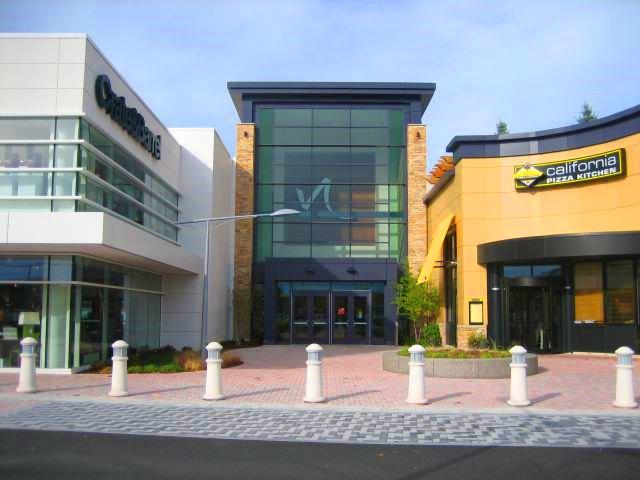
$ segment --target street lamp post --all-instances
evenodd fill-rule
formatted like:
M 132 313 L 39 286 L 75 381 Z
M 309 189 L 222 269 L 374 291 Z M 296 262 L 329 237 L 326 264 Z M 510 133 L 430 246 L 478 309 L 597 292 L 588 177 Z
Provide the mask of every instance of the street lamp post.
M 210 231 L 229 223 L 245 219 L 252 219 L 262 217 L 274 217 L 299 214 L 299 211 L 291 209 L 281 209 L 270 213 L 241 215 L 235 216 L 217 217 L 180 221 L 174 223 L 177 225 L 182 225 L 204 223 L 206 224 L 205 242 L 205 252 L 203 274 L 202 314 L 201 339 L 200 351 L 202 351 L 207 342 L 208 331 L 208 291 L 209 261 L 210 249 L 209 240 Z M 217 225 L 211 228 L 212 223 L 218 221 L 224 222 Z

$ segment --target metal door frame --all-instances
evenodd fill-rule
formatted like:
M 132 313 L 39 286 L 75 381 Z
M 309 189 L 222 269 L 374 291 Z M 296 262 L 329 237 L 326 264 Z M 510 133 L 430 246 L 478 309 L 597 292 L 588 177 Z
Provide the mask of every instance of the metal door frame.
M 340 290 L 330 292 L 330 336 L 329 338 L 330 344 L 353 345 L 357 345 L 362 344 L 367 345 L 371 345 L 371 336 L 372 320 L 371 316 L 372 308 L 372 301 L 371 296 L 372 292 L 369 290 Z M 353 305 L 355 296 L 365 297 L 367 300 L 367 321 L 366 338 L 364 343 L 347 341 L 343 343 L 342 342 L 334 343 L 333 332 L 335 309 L 335 296 L 337 295 L 348 296 L 349 314 L 348 323 L 350 322 L 351 326 L 348 325 L 348 332 L 352 330 L 355 322 Z M 347 337 L 351 337 L 349 333 Z
M 303 344 L 308 342 L 299 342 L 294 341 L 294 305 L 294 297 L 298 296 L 307 298 L 307 332 L 309 333 L 311 328 L 310 323 L 313 313 L 313 302 L 312 298 L 316 296 L 322 296 L 327 298 L 327 325 L 328 323 L 327 334 L 328 338 L 325 338 L 325 341 L 319 343 L 331 343 L 332 316 L 331 313 L 331 291 L 300 291 L 298 292 L 291 292 L 290 297 L 290 344 Z M 308 337 L 309 343 L 317 343 L 315 336 Z
M 510 306 L 511 298 L 512 294 L 511 290 L 515 288 L 520 289 L 527 292 L 527 308 L 530 309 L 530 296 L 536 290 L 542 291 L 544 296 L 544 290 L 549 291 L 549 310 L 552 340 L 551 342 L 552 348 L 548 353 L 558 353 L 563 351 L 563 334 L 562 327 L 564 320 L 564 316 L 562 306 L 562 290 L 558 282 L 544 280 L 534 277 L 525 277 L 520 279 L 510 279 L 506 283 L 504 290 L 505 293 L 504 298 L 505 323 L 504 321 L 505 340 L 508 345 L 511 341 L 511 329 Z M 553 348 L 554 342 L 559 346 L 558 351 Z M 554 305 L 553 296 L 558 296 L 555 300 L 559 303 Z M 553 314 L 560 317 L 554 322 Z M 557 328 L 553 328 L 555 323 Z M 557 336 L 557 341 L 553 339 Z

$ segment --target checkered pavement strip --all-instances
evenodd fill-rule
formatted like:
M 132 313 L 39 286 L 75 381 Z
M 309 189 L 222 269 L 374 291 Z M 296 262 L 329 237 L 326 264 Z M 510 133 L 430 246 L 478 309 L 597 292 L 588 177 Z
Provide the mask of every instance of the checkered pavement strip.
M 55 400 L 15 411 L 0 413 L 0 429 L 19 429 L 70 431 L 206 438 L 368 444 L 513 446 L 531 446 L 640 448 L 640 415 L 607 415 L 467 413 L 435 413 L 408 411 L 368 411 L 301 408 L 235 407 L 222 406 L 160 405 L 156 403 L 125 403 L 90 401 L 61 401 Z

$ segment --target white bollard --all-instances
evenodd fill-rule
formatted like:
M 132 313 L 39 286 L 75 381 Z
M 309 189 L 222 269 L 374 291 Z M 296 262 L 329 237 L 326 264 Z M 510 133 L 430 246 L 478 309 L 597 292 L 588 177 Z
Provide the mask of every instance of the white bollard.
M 33 337 L 25 337 L 20 343 L 22 350 L 20 356 L 20 364 L 19 383 L 16 392 L 21 393 L 34 393 L 37 391 L 36 378 L 36 348 L 38 343 Z
M 425 378 L 424 366 L 425 368 L 424 356 L 425 348 L 417 344 L 409 348 L 410 357 L 409 366 L 409 377 L 408 396 L 405 403 L 423 405 L 429 403 L 426 397 Z
M 515 346 L 509 350 L 512 356 L 512 361 L 510 365 L 511 369 L 510 397 L 507 403 L 512 406 L 527 406 L 531 405 L 527 392 L 527 368 L 526 357 L 527 351 L 521 346 Z
M 108 396 L 117 397 L 129 396 L 128 385 L 127 363 L 128 361 L 127 350 L 129 345 L 124 340 L 118 340 L 112 344 L 113 351 L 112 362 L 112 378 L 111 389 L 108 393 Z
M 633 359 L 634 351 L 627 347 L 620 347 L 614 352 L 617 356 L 616 371 L 616 396 L 613 405 L 622 408 L 636 408 L 638 405 L 635 400 L 633 378 Z
M 217 342 L 211 342 L 206 346 L 207 356 L 206 365 L 207 363 L 205 393 L 202 399 L 209 400 L 221 400 L 225 397 L 222 392 L 221 371 L 222 360 L 221 357 L 221 350 L 224 348 Z
M 326 398 L 322 395 L 322 366 L 321 353 L 323 350 L 321 346 L 315 343 L 308 346 L 306 349 L 308 356 L 306 363 L 307 367 L 306 376 L 306 393 L 303 401 L 309 403 L 318 403 L 325 402 Z

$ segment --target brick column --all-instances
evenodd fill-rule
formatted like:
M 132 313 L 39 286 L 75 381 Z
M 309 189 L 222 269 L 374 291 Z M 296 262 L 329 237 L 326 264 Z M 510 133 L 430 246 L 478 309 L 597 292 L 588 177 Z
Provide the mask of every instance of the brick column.
M 253 220 L 241 220 L 235 222 L 234 284 L 234 338 L 250 337 L 252 297 L 253 226 Z M 255 139 L 256 131 L 255 124 L 238 124 L 236 130 L 237 139 L 236 152 L 235 197 L 235 215 L 241 215 L 254 214 L 254 185 Z
M 408 227 L 407 231 L 408 245 L 407 259 L 411 270 L 414 274 L 418 274 L 427 252 L 427 238 L 426 207 L 423 203 L 423 198 L 426 193 L 427 176 L 426 167 L 426 125 L 420 124 L 409 124 L 407 128 L 407 215 Z

